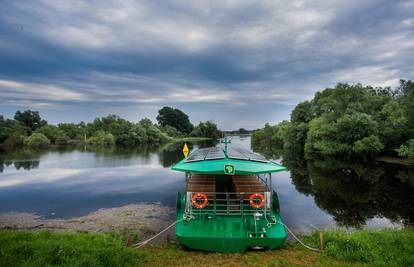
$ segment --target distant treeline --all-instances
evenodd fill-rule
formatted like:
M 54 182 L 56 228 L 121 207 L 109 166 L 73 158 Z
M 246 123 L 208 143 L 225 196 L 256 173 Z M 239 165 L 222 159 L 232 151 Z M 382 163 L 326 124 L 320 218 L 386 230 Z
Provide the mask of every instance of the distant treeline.
M 249 135 L 253 133 L 255 131 L 253 130 L 247 130 L 243 128 L 241 128 L 237 130 L 226 131 L 222 131 L 222 133 L 224 136 L 231 135 Z
M 131 122 L 116 115 L 110 115 L 100 118 L 96 118 L 92 123 L 60 123 L 56 125 L 51 125 L 45 120 L 41 118 L 39 112 L 28 110 L 22 112 L 18 110 L 15 114 L 14 119 L 6 119 L 0 115 L 0 143 L 4 145 L 13 146 L 27 146 L 38 147 L 47 146 L 51 144 L 58 145 L 62 145 L 84 143 L 103 146 L 119 145 L 132 147 L 146 144 L 155 145 L 167 142 L 176 138 L 193 137 L 204 137 L 214 139 L 218 139 L 221 134 L 215 123 L 209 121 L 205 122 L 200 122 L 196 127 L 191 123 L 188 116 L 180 110 L 169 107 L 164 107 L 158 111 L 157 124 L 153 123 L 150 119 L 146 118 L 141 119 L 138 123 Z
M 407 157 L 409 162 L 414 164 L 414 82 L 402 80 L 397 88 L 364 86 L 360 84 L 352 85 L 340 83 L 333 88 L 328 88 L 320 92 L 317 92 L 312 100 L 299 103 L 291 112 L 290 121 L 283 121 L 273 126 L 266 124 L 264 128 L 255 131 L 252 136 L 252 146 L 256 149 L 270 154 L 282 151 L 300 153 L 308 157 L 315 155 L 326 156 L 338 156 L 352 158 L 364 158 L 382 155 Z

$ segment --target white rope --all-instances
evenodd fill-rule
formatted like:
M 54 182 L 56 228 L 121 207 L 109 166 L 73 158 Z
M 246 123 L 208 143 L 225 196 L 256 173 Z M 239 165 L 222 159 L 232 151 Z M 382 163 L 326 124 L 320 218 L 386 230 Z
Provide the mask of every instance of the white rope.
M 179 220 L 178 220 L 168 226 L 163 230 L 157 234 L 150 238 L 141 242 L 139 242 L 133 245 L 134 247 L 138 248 L 142 247 L 160 235 L 165 232 L 179 222 L 181 222 L 183 219 Z
M 305 244 L 291 231 L 287 225 L 279 221 L 276 221 L 279 223 L 283 225 L 288 231 L 294 239 L 298 241 L 301 245 L 310 250 L 318 252 L 321 252 L 321 250 L 316 248 L 311 247 Z
M 141 242 L 139 242 L 133 245 L 134 247 L 139 248 L 143 247 L 144 246 L 151 241 L 162 234 L 175 225 L 179 222 L 183 221 L 183 219 L 182 219 L 174 222 L 158 233 L 150 238 Z M 279 221 L 276 222 L 284 226 L 295 240 L 297 240 L 301 245 L 310 250 L 317 252 L 321 252 L 321 250 L 316 248 L 311 247 L 303 243 L 290 229 L 287 225 Z

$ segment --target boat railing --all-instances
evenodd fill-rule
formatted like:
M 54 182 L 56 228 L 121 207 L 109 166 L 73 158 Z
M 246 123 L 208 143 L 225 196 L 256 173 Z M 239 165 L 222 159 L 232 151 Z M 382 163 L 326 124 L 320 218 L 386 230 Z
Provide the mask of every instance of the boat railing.
M 217 215 L 224 216 L 239 216 L 254 215 L 258 212 L 269 214 L 271 210 L 271 192 L 211 192 L 204 193 L 207 197 L 207 204 L 202 208 L 197 207 L 193 204 L 192 200 L 195 194 L 199 194 L 201 192 L 187 192 L 186 198 L 185 217 L 192 218 L 200 216 L 213 217 Z M 252 206 L 249 199 L 251 194 L 261 193 L 264 197 L 264 204 L 257 208 Z

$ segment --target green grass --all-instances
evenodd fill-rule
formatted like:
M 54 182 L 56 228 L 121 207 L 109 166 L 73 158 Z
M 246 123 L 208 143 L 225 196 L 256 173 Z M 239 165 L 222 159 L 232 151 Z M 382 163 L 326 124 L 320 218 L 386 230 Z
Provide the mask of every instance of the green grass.
M 341 260 L 345 260 L 351 262 L 368 264 L 374 266 L 414 266 L 414 228 L 407 228 L 402 230 L 394 229 L 370 230 L 362 230 L 350 232 L 333 230 L 324 232 L 325 246 L 323 255 Z M 319 243 L 319 233 L 315 233 L 305 238 L 306 241 L 317 247 Z
M 124 247 L 123 243 L 121 238 L 103 234 L 69 233 L 53 233 L 45 231 L 34 233 L 19 231 L 6 231 L 0 233 L 0 266 L 134 266 L 139 256 L 134 249 Z
M 0 231 L 0 266 L 223 266 L 364 266 L 414 266 L 414 230 L 410 228 L 402 230 L 362 230 L 349 233 L 344 231 L 328 231 L 324 233 L 325 239 L 325 250 L 321 253 L 312 252 L 303 248 L 298 244 L 287 244 L 278 250 L 229 254 L 194 251 L 171 245 L 166 247 L 147 247 L 140 249 L 125 247 L 123 234 L 94 234 L 63 232 L 48 232 Z M 317 247 L 319 240 L 319 234 L 315 233 L 304 237 L 306 242 Z

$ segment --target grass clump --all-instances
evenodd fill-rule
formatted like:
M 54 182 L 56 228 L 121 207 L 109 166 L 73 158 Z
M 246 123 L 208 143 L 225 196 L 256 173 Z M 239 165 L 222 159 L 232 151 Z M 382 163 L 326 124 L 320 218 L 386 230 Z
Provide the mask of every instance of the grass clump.
M 122 239 L 103 234 L 69 233 L 53 233 L 45 231 L 35 233 L 19 231 L 6 231 L 0 233 L 0 266 L 135 266 L 139 259 L 139 255 L 135 249 L 124 247 Z
M 404 229 L 361 230 L 348 232 L 346 231 L 334 230 L 328 231 L 324 233 L 325 239 L 325 249 L 323 252 L 324 255 L 338 259 L 352 262 L 368 264 L 372 266 L 414 266 L 414 228 L 407 228 Z M 319 239 L 319 233 L 315 233 L 305 238 L 309 242 L 313 242 L 314 246 L 317 246 Z

